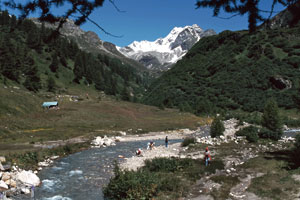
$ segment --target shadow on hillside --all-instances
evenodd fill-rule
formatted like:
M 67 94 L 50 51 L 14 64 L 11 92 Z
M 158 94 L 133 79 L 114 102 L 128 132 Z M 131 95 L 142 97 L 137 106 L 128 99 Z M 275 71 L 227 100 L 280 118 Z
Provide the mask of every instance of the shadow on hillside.
M 287 165 L 283 167 L 287 170 L 292 170 L 296 169 L 300 167 L 300 158 L 299 156 L 300 152 L 297 153 L 295 150 L 279 150 L 281 151 L 270 152 L 266 152 L 267 154 L 264 158 L 268 160 L 274 159 L 280 161 L 284 161 L 288 164 Z

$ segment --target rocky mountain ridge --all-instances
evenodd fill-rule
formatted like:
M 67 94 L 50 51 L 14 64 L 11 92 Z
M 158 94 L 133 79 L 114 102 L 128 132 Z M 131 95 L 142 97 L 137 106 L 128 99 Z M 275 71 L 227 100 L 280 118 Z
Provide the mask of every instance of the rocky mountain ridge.
M 198 25 L 195 24 L 191 26 L 179 27 L 174 27 L 167 36 L 163 38 L 159 38 L 153 42 L 144 40 L 139 42 L 135 41 L 129 45 L 125 47 L 117 47 L 118 50 L 124 55 L 137 61 L 145 66 L 151 70 L 155 70 L 164 71 L 169 69 L 171 65 L 175 63 L 184 56 L 191 47 L 203 37 L 217 34 L 211 29 L 205 30 L 201 29 Z
M 80 49 L 93 53 L 100 53 L 120 59 L 124 62 L 144 71 L 145 69 L 142 65 L 138 63 L 133 60 L 126 57 L 118 51 L 115 45 L 109 42 L 102 41 L 96 33 L 92 31 L 86 31 L 82 30 L 79 26 L 75 25 L 74 21 L 70 19 L 66 19 L 68 20 L 65 22 L 60 30 L 60 33 L 65 36 L 75 41 L 78 45 Z M 55 28 L 56 28 L 58 24 L 54 24 L 44 23 L 45 27 L 54 29 Z M 43 25 L 42 24 L 38 19 L 34 18 L 30 19 L 36 24 L 39 26 Z
M 282 11 L 276 15 L 267 22 L 263 23 L 260 27 L 264 29 L 268 28 L 272 29 L 279 28 L 287 28 L 292 27 L 298 24 L 300 19 L 300 11 L 299 13 L 300 5 L 300 1 L 299 1 L 294 4 L 290 6 L 286 9 Z

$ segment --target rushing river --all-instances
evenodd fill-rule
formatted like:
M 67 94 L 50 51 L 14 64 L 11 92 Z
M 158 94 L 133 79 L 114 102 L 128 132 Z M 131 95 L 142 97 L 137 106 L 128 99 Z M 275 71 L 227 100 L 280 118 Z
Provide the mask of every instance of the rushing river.
M 102 191 L 102 187 L 109 182 L 109 180 L 113 173 L 113 164 L 115 160 L 122 163 L 122 159 L 117 156 L 121 155 L 127 157 L 134 156 L 136 149 L 141 148 L 146 149 L 146 146 L 149 141 L 137 141 L 133 142 L 121 142 L 116 144 L 118 145 L 104 148 L 94 148 L 73 154 L 61 159 L 55 161 L 52 167 L 46 168 L 44 169 L 38 174 L 42 182 L 42 186 L 35 189 L 35 200 L 102 200 L 104 199 Z M 12 198 L 16 200 L 31 200 L 30 195 L 22 195 Z M 284 136 L 295 137 L 297 131 L 290 130 L 292 131 L 285 131 Z M 164 145 L 164 140 L 155 140 L 156 145 Z M 169 140 L 169 144 L 183 141 L 181 140 Z M 210 135 L 208 131 L 206 131 L 202 136 Z
M 110 177 L 112 176 L 114 160 L 123 161 L 117 156 L 122 155 L 126 157 L 130 157 L 134 155 L 136 149 L 141 148 L 145 149 L 148 141 L 137 141 L 133 142 L 125 142 L 117 143 L 117 145 L 104 148 L 94 148 L 73 154 L 61 159 L 55 161 L 52 167 L 46 168 L 44 169 L 38 174 L 42 182 L 42 186 L 35 189 L 35 200 L 103 200 L 102 187 L 109 182 Z M 30 195 L 23 195 L 13 198 L 17 200 L 31 200 Z M 164 140 L 158 140 L 154 142 L 157 145 L 164 145 Z M 180 140 L 169 140 L 169 144 L 182 141 Z

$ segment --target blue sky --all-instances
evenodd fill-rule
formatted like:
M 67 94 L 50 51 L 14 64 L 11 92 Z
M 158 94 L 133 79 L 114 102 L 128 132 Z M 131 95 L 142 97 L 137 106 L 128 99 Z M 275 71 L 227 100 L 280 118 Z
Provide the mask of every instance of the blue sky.
M 106 0 L 104 6 L 94 11 L 90 17 L 107 31 L 115 35 L 122 35 L 122 38 L 117 38 L 107 35 L 90 22 L 87 22 L 80 27 L 86 31 L 93 31 L 97 33 L 102 40 L 111 42 L 119 46 L 125 46 L 136 40 L 137 41 L 146 40 L 153 41 L 160 37 L 164 37 L 175 27 L 197 24 L 203 29 L 213 29 L 218 33 L 225 30 L 236 30 L 247 29 L 248 25 L 247 16 L 238 16 L 228 20 L 213 17 L 213 10 L 208 8 L 195 9 L 196 0 L 116 0 L 114 1 L 120 10 L 126 11 L 124 12 L 118 12 L 108 0 Z M 270 10 L 271 4 L 271 0 L 261 0 L 261 9 Z M 275 10 L 280 11 L 284 8 L 281 6 L 277 6 Z M 220 16 L 226 17 L 230 16 L 225 13 L 221 13 Z

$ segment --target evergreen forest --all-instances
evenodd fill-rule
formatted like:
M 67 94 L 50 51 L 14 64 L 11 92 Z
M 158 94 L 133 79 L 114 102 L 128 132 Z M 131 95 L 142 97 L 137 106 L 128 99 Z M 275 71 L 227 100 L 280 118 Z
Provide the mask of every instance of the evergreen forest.
M 0 13 L 0 80 L 5 84 L 9 81 L 22 86 L 33 92 L 43 91 L 58 92 L 65 89 L 65 85 L 74 86 L 79 84 L 94 87 L 98 90 L 104 91 L 107 95 L 114 95 L 124 100 L 137 101 L 141 96 L 149 81 L 148 74 L 139 70 L 132 66 L 123 62 L 116 58 L 103 54 L 88 53 L 80 49 L 75 42 L 61 35 L 53 37 L 53 30 L 46 28 L 44 24 L 39 27 L 29 19 L 19 20 L 14 15 L 10 15 L 6 10 Z
M 256 111 L 263 111 L 264 105 L 267 99 L 274 98 L 277 102 L 279 107 L 287 109 L 294 108 L 299 106 L 300 54 L 300 27 L 299 25 L 292 28 L 262 29 L 250 34 L 248 31 L 224 31 L 218 35 L 202 38 L 174 67 L 152 83 L 149 89 L 143 99 L 144 103 L 164 107 L 175 107 L 198 114 L 205 113 L 214 113 L 229 110 L 241 110 L 249 112 Z

